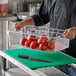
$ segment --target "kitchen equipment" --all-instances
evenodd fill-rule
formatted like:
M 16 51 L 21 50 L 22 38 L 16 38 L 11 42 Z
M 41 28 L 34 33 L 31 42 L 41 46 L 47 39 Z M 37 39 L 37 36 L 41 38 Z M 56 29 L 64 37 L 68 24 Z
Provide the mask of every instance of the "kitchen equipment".
M 33 4 L 29 3 L 31 4 L 28 4 L 28 12 L 31 12 L 31 15 L 33 15 L 37 13 L 41 5 L 40 3 Z
M 52 53 L 65 49 L 69 47 L 69 39 L 65 38 L 61 36 L 64 31 L 65 30 L 51 28 L 42 28 L 44 27 L 40 28 L 33 27 L 31 28 L 27 28 L 27 27 L 23 29 L 23 31 L 16 32 L 11 30 L 7 30 L 7 31 L 9 35 L 9 46 L 19 47 L 20 48 L 25 48 L 30 49 L 32 48 L 28 48 L 24 46 L 21 46 L 20 43 L 20 39 L 24 37 L 26 38 L 30 35 L 35 35 L 37 39 L 38 38 L 42 35 L 45 34 L 48 39 L 52 38 L 51 39 L 53 38 L 55 42 L 54 46 L 56 47 L 52 50 L 48 50 L 48 49 L 45 51 L 43 52 L 48 52 Z M 32 49 L 34 50 L 41 51 L 38 49 Z M 9 28 L 10 28 L 10 27 L 9 26 Z
M 31 12 L 21 12 L 17 13 L 18 20 L 24 20 L 31 16 Z
M 8 16 L 8 0 L 0 0 L 0 16 Z

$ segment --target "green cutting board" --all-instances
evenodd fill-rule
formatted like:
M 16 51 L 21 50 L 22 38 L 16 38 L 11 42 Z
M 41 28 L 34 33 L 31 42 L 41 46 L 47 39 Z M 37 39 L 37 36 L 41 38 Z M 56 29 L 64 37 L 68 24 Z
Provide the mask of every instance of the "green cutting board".
M 27 48 L 23 49 L 25 48 L 21 48 L 19 49 L 5 50 L 4 51 L 4 52 L 13 58 L 25 65 L 32 69 L 41 68 L 46 67 L 57 66 L 69 64 L 74 63 L 76 63 L 76 59 L 62 53 L 61 52 L 51 53 L 39 51 L 30 49 L 25 49 Z M 18 57 L 19 54 L 29 56 L 35 58 L 46 60 L 51 62 L 50 63 L 46 62 L 34 61 L 27 59 Z

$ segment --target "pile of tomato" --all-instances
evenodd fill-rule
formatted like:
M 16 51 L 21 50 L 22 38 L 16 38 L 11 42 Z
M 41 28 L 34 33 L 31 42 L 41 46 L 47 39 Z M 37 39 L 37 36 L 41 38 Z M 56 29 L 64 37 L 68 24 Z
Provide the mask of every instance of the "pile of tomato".
M 55 46 L 55 42 L 54 39 L 50 38 L 52 39 L 48 39 L 46 35 L 42 35 L 39 37 L 34 36 L 36 35 L 30 35 L 26 38 L 21 38 L 20 43 L 23 47 L 24 46 L 28 47 L 32 49 L 37 49 L 38 48 L 42 51 L 46 51 L 47 49 L 52 50 L 54 50 Z

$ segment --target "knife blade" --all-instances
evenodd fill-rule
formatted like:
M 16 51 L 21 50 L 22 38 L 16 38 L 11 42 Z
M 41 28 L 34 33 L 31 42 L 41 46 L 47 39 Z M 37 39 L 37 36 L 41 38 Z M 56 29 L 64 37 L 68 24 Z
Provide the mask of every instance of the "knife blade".
M 40 59 L 29 57 L 29 60 L 35 61 L 46 62 L 50 63 L 50 61 Z

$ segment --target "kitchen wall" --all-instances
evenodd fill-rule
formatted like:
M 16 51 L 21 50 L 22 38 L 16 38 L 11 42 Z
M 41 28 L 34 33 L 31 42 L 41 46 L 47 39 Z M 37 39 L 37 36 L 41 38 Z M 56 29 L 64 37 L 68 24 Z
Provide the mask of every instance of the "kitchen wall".
M 42 0 L 9 0 L 9 13 L 15 13 L 24 11 L 28 11 L 28 4 L 32 4 L 41 3 Z

